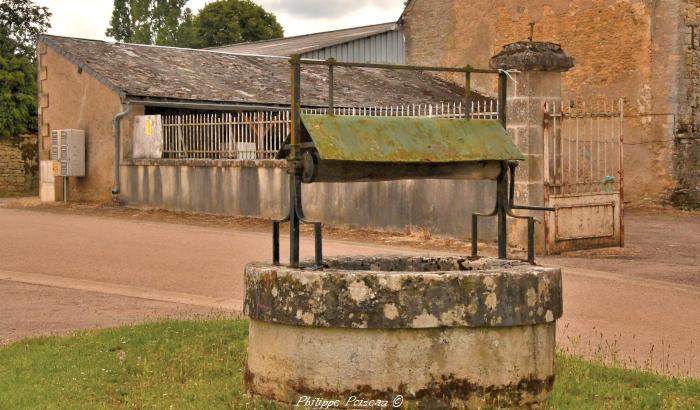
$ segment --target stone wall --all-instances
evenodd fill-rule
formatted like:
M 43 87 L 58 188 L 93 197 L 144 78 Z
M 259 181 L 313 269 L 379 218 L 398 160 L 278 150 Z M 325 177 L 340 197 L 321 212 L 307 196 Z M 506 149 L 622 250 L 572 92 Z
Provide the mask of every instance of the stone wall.
M 681 6 L 687 3 L 692 15 L 696 12 L 697 0 L 672 0 L 657 2 L 642 0 L 537 0 L 525 2 L 514 0 L 495 0 L 485 7 L 483 2 L 468 0 L 414 0 L 404 15 L 408 63 L 453 66 L 487 66 L 490 57 L 500 51 L 503 45 L 527 39 L 530 35 L 530 23 L 534 23 L 533 40 L 559 43 L 568 54 L 575 58 L 576 66 L 562 77 L 562 99 L 593 102 L 599 104 L 621 97 L 625 98 L 625 187 L 626 199 L 636 205 L 664 203 L 683 183 L 683 174 L 688 175 L 681 160 L 694 150 L 675 142 L 682 63 L 687 62 L 682 39 L 689 30 L 682 21 Z M 483 75 L 474 79 L 477 90 L 489 93 L 494 91 L 496 82 Z M 697 161 L 689 167 L 697 169 Z
M 682 71 L 680 93 L 680 103 L 674 154 L 675 171 L 678 181 L 678 186 L 673 192 L 670 198 L 673 205 L 685 208 L 697 208 L 700 204 L 700 77 L 700 0 L 686 0 L 683 5 L 683 25 L 681 33 L 684 38 L 682 43 L 683 47 Z
M 0 139 L 0 193 L 17 193 L 30 191 L 33 187 L 33 177 L 36 173 L 32 166 L 34 163 L 33 159 L 25 159 L 26 155 L 22 155 L 25 149 L 29 155 L 34 151 L 30 145 L 35 144 L 36 136 L 23 136 L 21 137 Z

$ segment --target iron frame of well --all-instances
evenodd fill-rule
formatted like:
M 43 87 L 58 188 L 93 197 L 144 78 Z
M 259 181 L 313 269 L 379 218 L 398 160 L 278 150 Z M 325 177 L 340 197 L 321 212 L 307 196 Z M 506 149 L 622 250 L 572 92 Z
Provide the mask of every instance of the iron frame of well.
M 332 58 L 325 60 L 302 59 L 299 55 L 293 55 L 289 60 L 291 68 L 291 123 L 289 141 L 282 149 L 280 157 L 285 157 L 283 153 L 286 149 L 286 158 L 288 162 L 289 184 L 289 213 L 285 219 L 273 221 L 273 264 L 280 266 L 280 223 L 290 222 L 290 238 L 289 265 L 294 268 L 298 268 L 300 264 L 300 224 L 314 224 L 315 252 L 314 269 L 323 269 L 323 255 L 322 222 L 308 220 L 304 214 L 302 205 L 301 184 L 305 179 L 303 175 L 310 172 L 309 167 L 313 165 L 302 157 L 301 150 L 311 148 L 308 143 L 299 143 L 302 131 L 301 84 L 301 69 L 303 65 L 327 66 L 328 70 L 328 115 L 333 116 L 335 103 L 334 92 L 335 85 L 334 76 L 335 67 L 384 69 L 385 70 L 403 70 L 429 72 L 458 73 L 464 74 L 464 92 L 465 121 L 471 121 L 470 107 L 472 74 L 485 74 L 498 75 L 498 121 L 505 131 L 507 123 L 507 91 L 509 74 L 505 66 L 495 69 L 479 69 L 468 65 L 464 67 L 447 67 L 389 64 L 339 62 Z M 535 218 L 531 216 L 522 216 L 514 214 L 512 210 L 554 211 L 554 208 L 519 205 L 514 204 L 515 188 L 515 172 L 518 162 L 512 160 L 500 161 L 500 172 L 496 180 L 497 185 L 495 207 L 490 213 L 472 213 L 471 256 L 478 257 L 478 217 L 497 217 L 498 259 L 507 259 L 507 217 L 528 220 L 528 262 L 533 263 L 535 258 L 534 250 Z

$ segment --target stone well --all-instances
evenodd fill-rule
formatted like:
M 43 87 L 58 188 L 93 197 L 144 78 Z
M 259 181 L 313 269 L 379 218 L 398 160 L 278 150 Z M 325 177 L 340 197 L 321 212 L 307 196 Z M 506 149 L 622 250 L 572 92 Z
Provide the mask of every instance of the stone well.
M 251 318 L 246 379 L 248 390 L 253 394 L 280 402 L 296 404 L 302 396 L 339 401 L 342 408 L 349 396 L 392 401 L 400 394 L 404 404 L 415 404 L 422 408 L 443 408 L 528 406 L 545 400 L 551 391 L 554 379 L 555 322 L 562 314 L 561 269 L 487 258 L 388 256 L 325 259 L 323 270 L 312 270 L 309 264 L 299 269 L 256 263 L 247 265 L 245 275 L 245 312 Z

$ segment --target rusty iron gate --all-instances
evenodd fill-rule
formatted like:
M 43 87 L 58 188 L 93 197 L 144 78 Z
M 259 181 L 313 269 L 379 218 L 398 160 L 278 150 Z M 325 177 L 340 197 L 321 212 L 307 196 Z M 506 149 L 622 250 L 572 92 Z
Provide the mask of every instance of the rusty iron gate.
M 544 105 L 544 175 L 545 205 L 555 208 L 555 212 L 547 213 L 545 217 L 546 250 L 549 255 L 568 251 L 624 245 L 624 179 L 623 156 L 623 99 L 612 102 L 607 101 L 596 104 L 551 102 Z

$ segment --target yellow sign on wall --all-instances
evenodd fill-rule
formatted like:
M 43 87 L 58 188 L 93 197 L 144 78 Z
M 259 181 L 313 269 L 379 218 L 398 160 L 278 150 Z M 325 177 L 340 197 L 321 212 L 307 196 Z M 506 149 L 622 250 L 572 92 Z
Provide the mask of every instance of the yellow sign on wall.
M 153 137 L 153 122 L 151 117 L 147 116 L 145 119 L 145 136 L 151 138 Z

